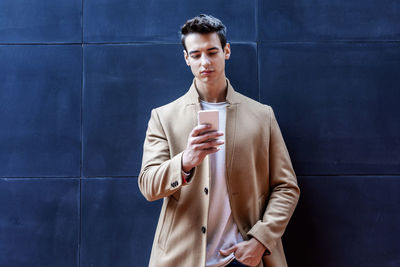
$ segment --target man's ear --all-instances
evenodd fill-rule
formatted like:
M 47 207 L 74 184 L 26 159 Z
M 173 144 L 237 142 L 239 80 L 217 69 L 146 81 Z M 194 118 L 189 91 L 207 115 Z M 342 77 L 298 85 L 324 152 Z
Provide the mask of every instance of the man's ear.
M 231 52 L 230 44 L 228 43 L 227 42 L 224 48 L 225 60 L 228 60 L 230 58 Z
M 184 57 L 187 65 L 190 66 L 188 54 L 186 50 L 183 50 L 184 54 Z

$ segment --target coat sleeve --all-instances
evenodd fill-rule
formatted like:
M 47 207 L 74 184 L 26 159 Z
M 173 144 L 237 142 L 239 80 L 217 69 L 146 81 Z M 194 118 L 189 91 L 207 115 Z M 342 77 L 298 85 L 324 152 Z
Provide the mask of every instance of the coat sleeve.
M 270 131 L 269 154 L 269 163 L 270 175 L 269 179 L 270 189 L 270 194 L 266 209 L 261 220 L 260 220 L 249 230 L 248 235 L 254 237 L 264 245 L 267 249 L 266 253 L 272 253 L 275 246 L 283 234 L 297 204 L 300 193 L 295 173 L 293 169 L 289 155 L 279 127 L 271 107 L 268 107 L 270 116 Z
M 172 157 L 170 155 L 169 144 L 161 123 L 156 109 L 154 109 L 151 114 L 143 148 L 142 167 L 138 179 L 138 184 L 141 192 L 148 201 L 154 201 L 171 195 L 180 189 L 183 184 L 182 173 L 181 175 L 182 163 L 182 152 Z

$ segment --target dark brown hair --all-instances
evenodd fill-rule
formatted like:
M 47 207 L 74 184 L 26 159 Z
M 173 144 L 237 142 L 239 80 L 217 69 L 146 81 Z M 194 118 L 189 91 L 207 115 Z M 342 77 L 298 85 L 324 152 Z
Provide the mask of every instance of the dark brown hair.
M 187 51 L 185 44 L 185 40 L 187 35 L 191 33 L 197 33 L 204 34 L 216 32 L 220 40 L 222 48 L 224 48 L 227 42 L 226 37 L 226 28 L 220 20 L 210 15 L 201 14 L 187 21 L 181 28 L 181 41 L 184 48 Z

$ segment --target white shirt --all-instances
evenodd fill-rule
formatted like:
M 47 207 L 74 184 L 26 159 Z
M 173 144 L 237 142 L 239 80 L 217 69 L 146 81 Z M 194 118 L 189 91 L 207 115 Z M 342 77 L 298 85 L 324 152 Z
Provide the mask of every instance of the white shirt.
M 231 254 L 224 258 L 219 252 L 220 249 L 226 249 L 244 240 L 238 230 L 237 225 L 234 223 L 230 206 L 226 183 L 225 145 L 221 145 L 219 151 L 208 156 L 210 160 L 211 170 L 209 194 L 210 198 L 209 213 L 208 217 L 207 234 L 206 263 L 206 267 L 218 267 L 227 265 L 235 255 Z M 225 133 L 226 121 L 226 102 L 214 103 L 205 102 L 201 100 L 201 105 L 203 110 L 209 110 L 211 109 L 219 111 L 219 130 Z M 219 138 L 225 138 L 225 136 Z

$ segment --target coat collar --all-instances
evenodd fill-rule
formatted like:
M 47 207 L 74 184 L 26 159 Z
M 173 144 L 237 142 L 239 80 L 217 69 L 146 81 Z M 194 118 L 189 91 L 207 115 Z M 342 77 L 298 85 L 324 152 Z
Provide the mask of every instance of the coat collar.
M 240 101 L 240 93 L 235 92 L 228 79 L 227 80 L 228 86 L 226 100 L 228 103 L 226 111 L 225 147 L 226 157 L 226 179 L 228 187 L 232 183 L 231 180 L 233 161 L 235 149 L 235 145 L 237 120 L 237 108 Z M 197 91 L 194 80 L 188 92 L 184 95 L 184 100 L 186 104 L 186 107 L 194 110 L 188 114 L 192 114 L 192 118 L 193 128 L 197 123 L 197 114 L 200 109 L 201 111 L 200 97 Z M 205 167 L 209 172 L 209 159 L 205 163 Z
M 188 92 L 186 93 L 185 98 L 187 104 L 196 104 L 200 103 L 200 97 L 197 90 L 195 83 L 195 79 L 194 78 L 191 86 Z M 231 104 L 235 104 L 240 103 L 238 96 L 236 92 L 233 88 L 229 80 L 227 79 L 226 78 L 228 87 L 227 88 L 226 102 L 231 105 Z

